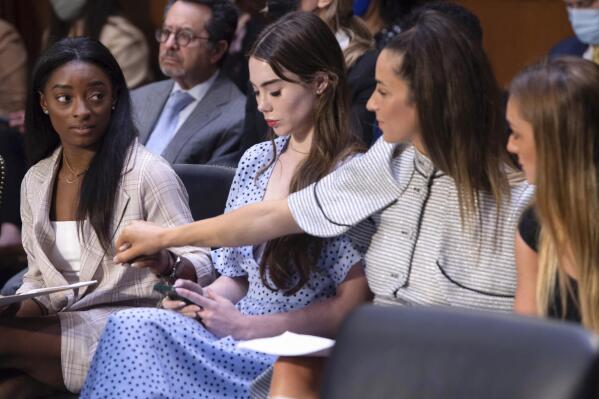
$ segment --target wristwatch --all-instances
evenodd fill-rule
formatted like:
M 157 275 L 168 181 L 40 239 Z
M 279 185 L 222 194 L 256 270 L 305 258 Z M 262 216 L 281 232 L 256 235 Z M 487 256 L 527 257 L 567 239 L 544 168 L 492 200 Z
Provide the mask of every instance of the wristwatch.
M 156 276 L 165 280 L 170 284 L 174 284 L 177 278 L 177 272 L 180 265 L 183 261 L 183 259 L 179 256 L 177 256 L 171 268 L 168 272 L 161 273 Z M 169 257 L 172 258 L 173 254 L 169 251 Z

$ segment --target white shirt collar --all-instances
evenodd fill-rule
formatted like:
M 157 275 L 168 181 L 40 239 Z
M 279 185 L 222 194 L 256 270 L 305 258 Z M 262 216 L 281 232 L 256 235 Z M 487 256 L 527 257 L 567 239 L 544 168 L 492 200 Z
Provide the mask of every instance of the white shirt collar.
M 218 76 L 220 70 L 217 70 L 213 75 L 203 82 L 200 83 L 187 90 L 182 89 L 180 85 L 176 81 L 174 84 L 171 93 L 177 91 L 183 91 L 189 93 L 194 99 L 194 101 L 201 101 L 201 100 L 209 90 L 212 85 Z
M 587 49 L 583 54 L 583 59 L 592 61 L 593 59 L 593 46 L 589 45 Z

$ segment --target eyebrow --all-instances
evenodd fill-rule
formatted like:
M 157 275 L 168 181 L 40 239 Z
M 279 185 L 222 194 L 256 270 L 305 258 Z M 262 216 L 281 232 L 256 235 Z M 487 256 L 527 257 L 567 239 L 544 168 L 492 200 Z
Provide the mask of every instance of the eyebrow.
M 264 82 L 259 85 L 259 87 L 265 87 L 274 83 L 280 82 L 283 80 L 279 78 L 275 78 L 277 79 L 274 79 Z M 252 84 L 254 87 L 256 86 L 252 83 Z
M 380 85 L 386 86 L 386 84 L 380 80 L 376 79 L 375 78 L 376 83 Z
M 70 85 L 60 84 L 56 84 L 52 86 L 51 89 L 70 89 L 74 88 Z M 88 87 L 102 86 L 106 86 L 106 84 L 104 82 L 100 81 L 93 81 L 88 84 Z

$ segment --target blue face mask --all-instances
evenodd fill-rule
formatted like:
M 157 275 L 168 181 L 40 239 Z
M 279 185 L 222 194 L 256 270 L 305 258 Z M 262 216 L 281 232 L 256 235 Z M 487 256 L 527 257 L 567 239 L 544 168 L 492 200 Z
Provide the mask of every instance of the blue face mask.
M 592 45 L 599 45 L 599 9 L 584 9 L 568 8 L 569 17 L 573 30 L 580 41 Z
M 353 3 L 353 11 L 354 15 L 359 16 L 361 17 L 365 15 L 368 10 L 369 6 L 370 6 L 371 0 L 354 0 Z

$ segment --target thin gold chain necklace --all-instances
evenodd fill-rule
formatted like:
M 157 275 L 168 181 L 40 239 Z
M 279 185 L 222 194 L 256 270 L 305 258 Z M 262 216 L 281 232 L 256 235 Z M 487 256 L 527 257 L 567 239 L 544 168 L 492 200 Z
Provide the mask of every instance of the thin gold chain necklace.
M 65 180 L 67 184 L 71 184 L 75 182 L 88 170 L 87 168 L 82 171 L 78 173 L 76 173 L 70 165 L 70 164 L 67 157 L 63 153 L 63 159 L 64 163 L 69 171 L 74 177 L 71 179 L 65 176 L 64 179 Z

